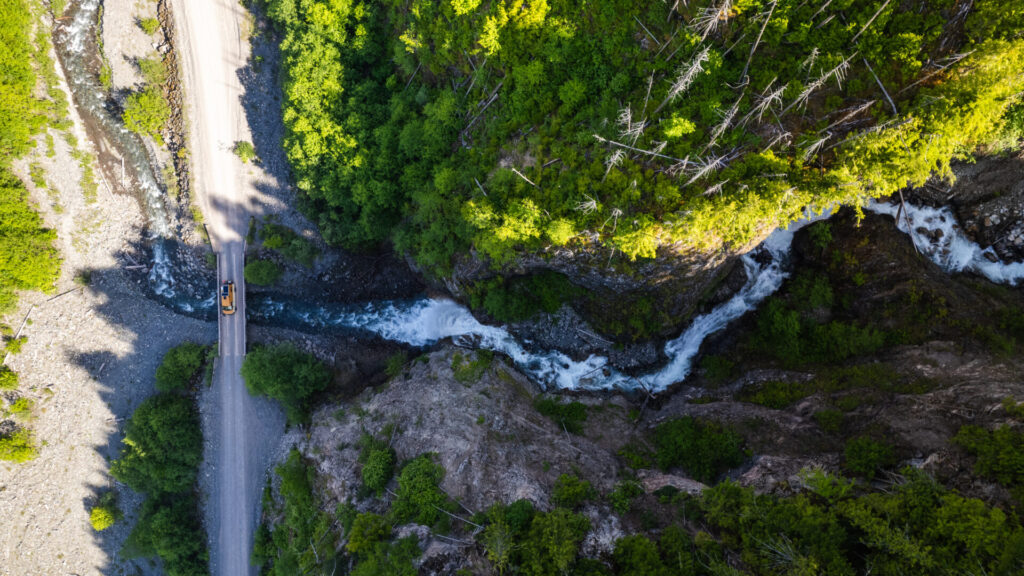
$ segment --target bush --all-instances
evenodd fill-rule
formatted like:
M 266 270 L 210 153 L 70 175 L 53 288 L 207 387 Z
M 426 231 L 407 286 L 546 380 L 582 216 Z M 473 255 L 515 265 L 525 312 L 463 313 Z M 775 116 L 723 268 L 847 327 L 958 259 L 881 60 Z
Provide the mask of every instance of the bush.
M 331 375 L 327 367 L 313 356 L 299 350 L 289 343 L 272 346 L 254 348 L 246 357 L 241 368 L 241 375 L 245 379 L 247 388 L 251 394 L 262 394 L 278 400 L 283 406 L 289 422 L 294 424 L 304 422 L 308 417 L 312 395 L 325 389 L 331 383 Z
M 304 463 L 298 451 L 293 449 L 284 463 L 276 467 L 275 471 L 280 479 L 279 489 L 282 503 L 281 509 L 276 510 L 279 520 L 273 531 L 262 529 L 258 534 L 258 547 L 254 546 L 254 562 L 263 566 L 262 574 L 277 576 L 290 576 L 303 573 L 312 574 L 329 573 L 334 564 L 337 536 L 334 531 L 335 518 L 319 509 L 312 490 L 313 471 Z M 346 521 L 342 516 L 346 506 L 339 506 L 339 518 L 349 530 L 355 517 L 354 511 Z M 265 509 L 271 507 L 266 502 L 271 499 L 265 495 Z
M 197 477 L 198 466 L 202 459 L 203 443 L 198 413 L 190 398 L 173 394 L 161 393 L 146 399 L 135 411 L 127 424 L 120 458 L 112 462 L 110 470 L 113 476 L 136 491 L 154 496 L 165 493 L 181 494 L 192 491 Z
M 206 348 L 193 342 L 186 342 L 171 349 L 164 355 L 162 363 L 157 369 L 155 377 L 157 391 L 165 392 L 180 391 L 188 387 L 201 367 L 204 361 Z
M 579 545 L 590 528 L 590 521 L 585 517 L 561 508 L 557 508 L 550 513 L 535 515 L 526 538 L 522 545 L 523 564 L 528 574 L 566 574 L 575 561 Z
M 166 83 L 168 75 L 167 67 L 158 55 L 154 55 L 153 57 L 140 59 L 138 62 L 139 69 L 146 83 L 153 87 L 161 87 Z
M 450 508 L 447 496 L 440 490 L 439 485 L 445 473 L 443 466 L 434 463 L 429 455 L 424 454 L 407 463 L 402 469 L 398 479 L 399 488 L 393 506 L 394 517 L 400 522 L 414 522 L 431 527 L 444 517 L 442 511 Z
M 483 308 L 490 316 L 502 322 L 513 322 L 525 320 L 541 312 L 553 314 L 565 303 L 584 294 L 582 290 L 573 285 L 565 275 L 549 271 L 545 271 L 529 276 L 506 279 L 501 277 L 477 283 L 469 292 L 471 306 L 478 309 Z
M 206 546 L 206 535 L 198 514 L 198 502 L 192 493 L 170 497 L 149 498 L 143 504 L 139 519 L 125 543 L 124 552 L 127 557 L 157 555 L 161 560 L 167 576 L 197 576 L 209 574 L 209 558 Z
M 385 518 L 379 515 L 371 513 L 363 513 L 356 516 L 348 534 L 348 542 L 345 549 L 350 553 L 358 556 L 367 554 L 375 548 L 378 542 L 388 539 L 392 531 L 391 526 Z
M 570 433 L 579 435 L 583 433 L 583 423 L 587 418 L 587 410 L 585 405 L 576 401 L 561 403 L 556 399 L 548 397 L 537 398 L 534 404 L 535 408 L 542 414 L 554 421 L 559 426 Z
M 308 267 L 312 265 L 318 255 L 318 251 L 314 244 L 286 226 L 269 222 L 264 224 L 260 231 L 260 236 L 263 241 L 263 247 L 280 252 L 284 257 Z
M 953 441 L 978 458 L 975 464 L 975 474 L 992 479 L 1008 487 L 1024 487 L 1024 434 L 1008 426 L 1001 426 L 992 431 L 976 426 L 961 426 Z
M 388 357 L 385 369 L 385 373 L 389 378 L 393 378 L 401 374 L 407 360 L 405 352 L 399 351 Z
M 139 20 L 139 25 L 142 30 L 148 35 L 153 35 L 160 26 L 160 21 L 156 18 L 145 18 Z
M 268 260 L 254 260 L 247 263 L 244 268 L 244 276 L 247 283 L 262 286 L 268 286 L 278 282 L 283 272 L 275 262 Z
M 631 535 L 618 539 L 615 543 L 613 558 L 617 576 L 670 576 L 677 573 L 670 570 L 666 567 L 662 559 L 657 546 L 643 535 Z
M 12 355 L 19 354 L 21 351 L 23 346 L 28 340 L 27 336 L 22 336 L 20 337 L 7 339 L 4 346 L 4 352 Z
M 0 461 L 10 461 L 18 463 L 25 462 L 34 459 L 38 454 L 32 434 L 29 430 L 23 428 L 19 428 L 8 434 L 0 437 Z
M 743 440 L 736 432 L 712 422 L 700 423 L 689 416 L 665 422 L 654 429 L 654 442 L 656 449 L 655 460 L 664 471 L 674 467 L 681 467 L 694 478 L 703 482 L 710 482 L 725 471 L 742 463 L 748 455 L 742 448 Z
M 613 491 L 608 496 L 609 501 L 617 514 L 626 514 L 631 510 L 633 501 L 638 497 L 644 494 L 643 488 L 636 481 L 630 480 L 626 480 L 618 483 Z
M 838 433 L 841 427 L 843 419 L 843 415 L 842 411 L 833 409 L 826 409 L 814 413 L 813 417 L 818 424 L 824 431 L 832 433 Z
M 6 366 L 0 364 L 0 391 L 13 390 L 18 387 L 19 377 L 17 373 Z
M 455 352 L 452 357 L 451 366 L 455 380 L 462 383 L 470 383 L 478 381 L 484 373 L 490 366 L 493 359 L 493 352 L 489 350 L 478 350 L 470 355 L 464 355 L 460 352 Z
M 122 518 L 122 513 L 117 504 L 116 499 L 116 495 L 113 491 L 108 491 L 99 498 L 97 503 L 90 511 L 90 523 L 93 529 L 98 532 L 105 530 L 111 526 Z
M 563 474 L 557 478 L 552 494 L 552 500 L 556 505 L 571 509 L 576 508 L 584 502 L 593 498 L 597 494 L 590 482 L 581 479 L 575 475 Z
M 122 119 L 126 128 L 141 135 L 147 135 L 162 144 L 161 132 L 170 117 L 171 111 L 159 88 L 155 86 L 148 86 L 141 91 L 129 95 L 125 103 Z
M 245 164 L 248 164 L 249 162 L 258 160 L 253 144 L 247 141 L 236 141 L 232 149 L 233 153 Z
M 844 465 L 847 470 L 854 474 L 871 480 L 880 469 L 890 466 L 894 463 L 893 451 L 891 446 L 874 440 L 869 437 L 862 436 L 848 440 L 844 450 Z
M 379 494 L 381 494 L 394 473 L 395 457 L 394 451 L 388 448 L 383 449 L 371 449 L 363 465 L 361 474 L 364 485 Z

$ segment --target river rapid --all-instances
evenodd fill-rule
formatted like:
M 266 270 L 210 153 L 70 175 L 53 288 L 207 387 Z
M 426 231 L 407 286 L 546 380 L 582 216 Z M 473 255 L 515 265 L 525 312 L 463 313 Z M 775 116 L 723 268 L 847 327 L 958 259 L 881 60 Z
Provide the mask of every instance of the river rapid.
M 777 291 L 788 276 L 790 250 L 795 232 L 810 223 L 830 217 L 831 210 L 808 211 L 806 217 L 772 233 L 759 247 L 741 257 L 748 281 L 735 295 L 706 314 L 696 317 L 686 331 L 664 345 L 668 362 L 657 371 L 637 376 L 628 375 L 611 366 L 606 357 L 594 355 L 578 361 L 558 351 L 536 350 L 526 341 L 518 341 L 505 327 L 481 324 L 467 308 L 449 299 L 430 298 L 408 301 L 376 301 L 359 305 L 304 302 L 281 294 L 249 301 L 250 322 L 329 332 L 367 334 L 417 347 L 426 347 L 449 337 L 462 344 L 506 354 L 524 372 L 545 388 L 561 390 L 620 390 L 661 392 L 686 379 L 704 340 L 756 307 L 766 298 Z M 179 313 L 212 320 L 216 318 L 214 278 L 181 278 L 175 226 L 165 199 L 167 194 L 155 176 L 155 161 L 142 140 L 124 128 L 105 89 L 100 85 L 95 69 L 95 34 L 100 0 L 81 0 L 68 9 L 69 19 L 56 30 L 55 45 L 81 116 L 117 149 L 135 176 L 134 187 L 148 218 L 150 265 L 148 284 L 151 297 Z M 899 229 L 909 234 L 920 252 L 951 273 L 973 271 L 995 282 L 1015 285 L 1024 278 L 1024 263 L 1001 263 L 990 249 L 979 246 L 963 235 L 950 209 L 907 205 L 897 223 Z M 873 200 L 865 206 L 867 210 L 896 217 L 899 206 Z

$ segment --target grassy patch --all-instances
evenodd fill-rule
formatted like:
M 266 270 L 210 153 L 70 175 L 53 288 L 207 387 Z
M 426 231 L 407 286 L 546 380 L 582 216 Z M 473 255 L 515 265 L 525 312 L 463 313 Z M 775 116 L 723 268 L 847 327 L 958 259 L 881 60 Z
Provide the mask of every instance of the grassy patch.
M 587 418 L 587 406 L 577 401 L 563 403 L 553 397 L 538 397 L 534 403 L 534 407 L 542 414 L 548 417 L 560 427 L 570 433 L 579 435 L 583 433 L 583 424 Z

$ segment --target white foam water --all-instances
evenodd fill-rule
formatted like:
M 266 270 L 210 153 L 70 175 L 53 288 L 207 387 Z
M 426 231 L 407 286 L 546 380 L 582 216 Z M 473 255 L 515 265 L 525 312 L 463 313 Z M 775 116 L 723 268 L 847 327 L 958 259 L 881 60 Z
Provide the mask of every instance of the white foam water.
M 966 237 L 949 207 L 916 206 L 905 202 L 906 211 L 901 211 L 899 205 L 872 200 L 864 208 L 877 214 L 888 214 L 897 220 L 896 227 L 910 236 L 918 251 L 949 272 L 973 271 L 996 283 L 1003 283 L 1015 286 L 1024 279 L 1024 262 L 1009 263 L 1001 262 L 991 247 L 983 247 Z
M 756 251 L 740 257 L 748 278 L 743 288 L 731 298 L 708 313 L 697 317 L 683 334 L 666 344 L 665 353 L 670 362 L 656 372 L 636 377 L 625 374 L 612 367 L 606 357 L 594 355 L 579 362 L 558 351 L 529 351 L 503 327 L 481 324 L 466 307 L 446 299 L 425 299 L 410 303 L 372 303 L 360 309 L 332 313 L 323 307 L 305 311 L 289 311 L 289 303 L 264 301 L 260 307 L 266 318 L 289 316 L 305 324 L 320 327 L 338 326 L 366 330 L 386 339 L 416 346 L 424 346 L 448 338 L 505 354 L 524 372 L 543 385 L 565 390 L 645 389 L 653 394 L 687 378 L 692 368 L 692 361 L 705 339 L 756 307 L 762 301 L 777 290 L 788 275 L 787 262 L 794 234 L 799 229 L 815 221 L 829 217 L 831 212 L 827 211 L 803 219 L 771 234 Z

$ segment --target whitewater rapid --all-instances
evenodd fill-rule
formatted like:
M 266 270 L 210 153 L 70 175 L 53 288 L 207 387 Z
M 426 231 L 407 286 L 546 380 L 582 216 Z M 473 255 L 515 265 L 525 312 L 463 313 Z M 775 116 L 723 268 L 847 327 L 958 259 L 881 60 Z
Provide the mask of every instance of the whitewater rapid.
M 525 373 L 537 382 L 547 387 L 564 390 L 642 389 L 655 394 L 686 378 L 692 367 L 692 362 L 704 340 L 750 310 L 776 291 L 788 275 L 787 264 L 794 233 L 810 223 L 830 217 L 829 211 L 811 215 L 771 234 L 757 249 L 741 257 L 748 279 L 743 288 L 727 301 L 706 314 L 696 317 L 688 329 L 677 338 L 666 343 L 664 351 L 670 361 L 658 371 L 636 377 L 625 374 L 611 366 L 606 356 L 592 355 L 580 362 L 558 351 L 529 351 L 503 327 L 482 324 L 463 306 L 447 299 L 425 299 L 409 303 L 372 303 L 358 309 L 332 311 L 323 306 L 310 310 L 291 310 L 288 303 L 267 300 L 260 303 L 261 313 L 268 320 L 291 320 L 322 327 L 344 327 L 364 330 L 386 339 L 414 346 L 425 346 L 447 338 L 507 355 Z
M 946 271 L 953 273 L 971 271 L 979 274 L 994 282 L 1016 286 L 1024 277 L 1024 262 L 1006 263 L 1000 261 L 991 247 L 982 247 L 968 238 L 962 231 L 950 207 L 935 208 L 928 206 L 916 206 L 905 202 L 906 211 L 901 211 L 899 205 L 874 200 L 865 205 L 866 210 L 876 213 L 889 215 L 896 219 L 899 214 L 896 224 L 899 229 L 909 235 L 918 251 L 926 256 Z

